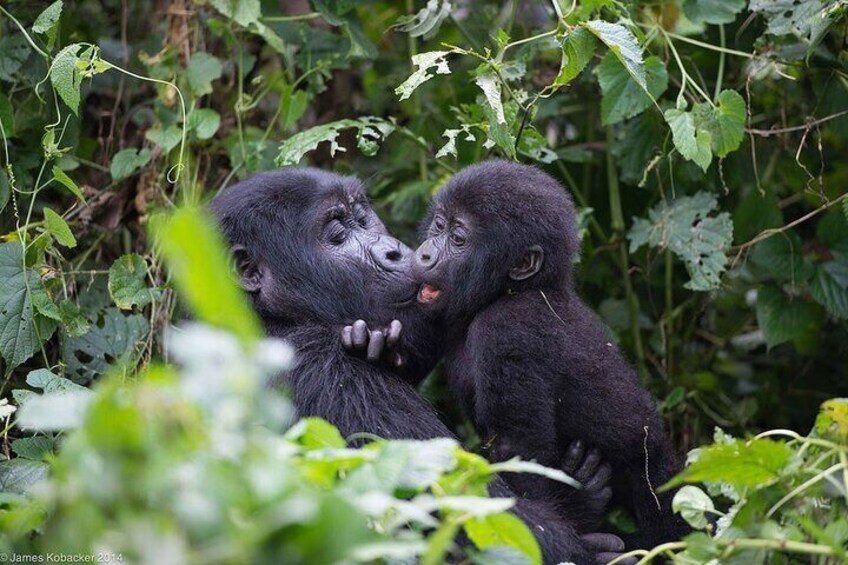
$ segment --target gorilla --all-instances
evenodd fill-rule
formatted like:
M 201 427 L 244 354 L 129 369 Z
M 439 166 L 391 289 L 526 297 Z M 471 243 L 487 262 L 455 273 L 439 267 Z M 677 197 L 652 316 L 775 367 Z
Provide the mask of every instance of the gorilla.
M 689 529 L 671 510 L 672 492 L 658 494 L 655 489 L 673 477 L 680 468 L 652 398 L 618 348 L 612 344 L 603 324 L 575 293 L 571 268 L 579 250 L 575 209 L 568 194 L 556 180 L 536 168 L 511 162 L 494 160 L 465 168 L 437 192 L 424 223 L 423 241 L 415 253 L 416 277 L 421 284 L 416 301 L 434 318 L 445 341 L 447 379 L 453 394 L 491 448 L 490 457 L 498 462 L 517 456 L 551 466 L 568 454 L 570 442 L 580 439 L 596 447 L 612 467 L 613 498 L 635 516 L 640 532 L 633 542 L 647 548 L 679 537 Z M 573 506 L 566 486 L 536 475 L 518 474 L 506 477 L 516 493 L 540 500 L 562 499 Z M 597 506 L 579 512 L 580 520 L 590 525 L 598 523 Z
M 453 436 L 430 407 L 402 377 L 385 368 L 347 354 L 338 338 L 341 328 L 364 315 L 383 323 L 398 318 L 414 340 L 427 341 L 427 332 L 416 325 L 416 285 L 410 276 L 412 252 L 387 232 L 366 199 L 363 187 L 356 179 L 307 168 L 290 168 L 257 175 L 216 196 L 210 205 L 230 246 L 241 283 L 270 336 L 286 339 L 296 350 L 296 364 L 284 377 L 300 416 L 319 416 L 335 424 L 346 437 L 361 431 L 385 438 L 427 439 Z M 620 539 L 609 534 L 578 535 L 572 523 L 557 516 L 545 503 L 518 498 L 513 512 L 527 524 L 537 538 L 547 564 L 570 560 L 577 563 L 606 562 L 624 547 Z M 489 489 L 493 496 L 516 497 L 503 480 L 495 477 Z M 423 364 L 432 362 L 427 353 L 415 351 Z M 389 331 L 389 342 L 396 337 Z

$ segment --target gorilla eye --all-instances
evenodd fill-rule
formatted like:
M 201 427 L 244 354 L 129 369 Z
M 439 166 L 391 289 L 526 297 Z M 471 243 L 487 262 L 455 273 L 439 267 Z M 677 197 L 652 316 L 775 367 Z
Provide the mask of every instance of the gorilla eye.
M 463 234 L 459 233 L 452 233 L 450 237 L 451 242 L 458 247 L 463 246 L 466 242 L 466 238 Z
M 437 231 L 442 231 L 445 227 L 445 221 L 442 217 L 438 216 L 436 216 L 433 221 L 433 225 Z
M 341 245 L 346 240 L 346 231 L 344 226 L 341 221 L 334 220 L 329 224 L 328 231 L 328 241 L 334 245 Z

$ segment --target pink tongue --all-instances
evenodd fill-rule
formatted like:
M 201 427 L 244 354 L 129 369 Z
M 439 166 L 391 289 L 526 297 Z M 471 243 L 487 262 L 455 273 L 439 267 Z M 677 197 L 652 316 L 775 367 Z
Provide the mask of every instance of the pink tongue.
M 425 284 L 421 290 L 421 297 L 423 301 L 428 302 L 435 300 L 439 297 L 441 291 L 429 285 Z

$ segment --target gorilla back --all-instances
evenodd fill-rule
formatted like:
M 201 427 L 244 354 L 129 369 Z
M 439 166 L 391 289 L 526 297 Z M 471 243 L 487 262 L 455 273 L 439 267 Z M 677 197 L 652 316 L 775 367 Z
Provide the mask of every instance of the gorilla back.
M 424 240 L 416 252 L 416 278 L 422 283 L 417 298 L 423 309 L 441 319 L 449 341 L 446 363 L 449 385 L 490 446 L 492 459 L 503 460 L 518 456 L 555 467 L 571 441 L 581 439 L 596 447 L 612 466 L 614 497 L 634 514 L 640 529 L 639 545 L 649 546 L 676 538 L 686 530 L 684 522 L 671 512 L 671 493 L 656 495 L 656 488 L 670 479 L 679 468 L 653 401 L 619 350 L 610 341 L 603 325 L 573 291 L 572 264 L 579 247 L 574 206 L 564 189 L 550 176 L 532 167 L 504 161 L 490 161 L 464 169 L 438 192 L 431 207 Z M 563 509 L 573 503 L 560 485 L 544 478 L 519 474 L 509 477 L 515 491 L 539 499 L 563 498 Z
M 346 354 L 338 337 L 342 326 L 366 315 L 387 322 L 414 299 L 416 289 L 408 275 L 411 251 L 389 235 L 367 201 L 359 181 L 312 169 L 286 169 L 254 176 L 216 197 L 211 204 L 231 245 L 242 286 L 248 292 L 270 335 L 287 339 L 296 349 L 296 365 L 286 376 L 299 416 L 321 416 L 336 425 L 345 436 L 363 432 L 387 438 L 424 439 L 453 436 L 426 403 L 409 384 L 387 370 Z M 547 564 L 568 560 L 583 564 L 593 560 L 587 547 L 570 524 L 557 518 L 545 505 L 519 500 L 514 512 L 529 525 L 539 541 Z M 495 496 L 514 496 L 501 479 L 496 479 L 491 490 Z

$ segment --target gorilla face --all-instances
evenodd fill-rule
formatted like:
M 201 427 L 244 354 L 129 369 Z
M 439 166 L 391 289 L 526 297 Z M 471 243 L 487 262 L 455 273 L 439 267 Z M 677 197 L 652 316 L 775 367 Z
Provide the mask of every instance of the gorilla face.
M 412 253 L 402 242 L 390 236 L 370 205 L 358 180 L 313 169 L 292 168 L 259 174 L 231 188 L 214 199 L 212 205 L 231 244 L 242 285 L 251 296 L 255 307 L 264 320 L 297 323 L 311 321 L 332 324 L 347 323 L 372 311 L 385 309 L 413 298 L 414 290 L 410 275 Z

